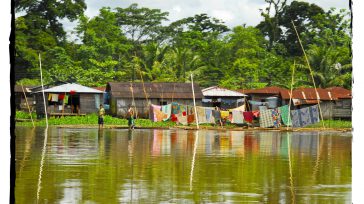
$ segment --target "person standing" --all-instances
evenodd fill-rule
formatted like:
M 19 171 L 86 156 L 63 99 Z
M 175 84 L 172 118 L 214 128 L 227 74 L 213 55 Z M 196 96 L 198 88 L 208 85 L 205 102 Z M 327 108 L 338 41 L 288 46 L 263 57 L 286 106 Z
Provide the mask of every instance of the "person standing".
M 102 128 L 103 128 L 104 122 L 105 109 L 104 109 L 102 104 L 100 104 L 100 107 L 98 113 L 98 119 L 99 129 Z
M 127 114 L 128 123 L 129 129 L 134 129 L 135 125 L 134 120 L 134 112 L 133 108 L 129 105 L 128 111 Z

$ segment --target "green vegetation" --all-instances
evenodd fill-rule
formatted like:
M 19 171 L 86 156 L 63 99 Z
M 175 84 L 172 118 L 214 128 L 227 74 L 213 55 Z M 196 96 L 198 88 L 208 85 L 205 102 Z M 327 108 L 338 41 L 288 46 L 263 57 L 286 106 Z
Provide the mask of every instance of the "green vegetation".
M 93 125 L 97 126 L 98 118 L 97 114 L 90 114 L 85 116 L 67 116 L 58 118 L 52 117 L 48 119 L 48 124 L 51 125 Z M 155 128 L 163 128 L 174 127 L 178 125 L 174 122 L 170 121 L 160 122 L 153 122 L 148 119 L 137 119 L 135 121 L 136 127 Z M 325 128 L 352 128 L 352 125 L 351 121 L 335 120 L 324 120 Z M 105 126 L 120 126 L 127 127 L 128 123 L 126 119 L 118 118 L 106 115 L 104 119 Z M 31 119 L 28 113 L 20 111 L 16 111 L 16 119 Z M 35 126 L 46 126 L 45 118 L 40 120 L 35 120 Z M 32 126 L 32 124 L 29 120 L 24 122 L 17 122 L 17 126 Z M 306 128 L 323 128 L 322 121 L 316 124 L 307 126 Z M 227 129 L 230 129 L 238 127 L 237 125 L 228 123 L 223 126 Z M 210 124 L 200 124 L 201 127 L 213 127 L 216 125 Z M 33 120 L 37 117 L 33 112 Z M 191 124 L 190 127 L 195 127 L 195 124 Z
M 352 123 L 351 121 L 339 120 L 326 120 L 322 121 L 319 121 L 321 122 L 311 125 L 307 126 L 307 128 L 322 128 L 324 123 L 324 126 L 327 128 L 352 128 Z
M 31 117 L 29 113 L 29 112 L 20 111 L 16 111 L 16 114 L 15 118 L 18 119 L 29 119 L 33 118 L 33 120 L 37 118 L 36 113 L 34 112 L 32 112 Z
M 48 124 L 51 125 L 98 125 L 98 116 L 95 114 L 91 114 L 84 116 L 68 116 L 56 118 L 51 116 L 48 120 Z M 166 122 L 153 122 L 148 119 L 136 119 L 136 127 L 171 127 L 177 125 L 173 122 L 168 121 Z M 104 119 L 105 125 L 111 125 L 124 126 L 126 127 L 128 123 L 127 120 L 106 115 Z M 28 119 L 26 113 L 21 111 L 17 111 L 16 119 Z M 45 118 L 40 120 L 36 120 L 35 123 L 36 126 L 45 126 L 46 124 Z M 17 122 L 17 125 L 22 126 L 32 126 L 32 123 L 29 121 L 25 122 Z M 33 116 L 33 119 L 37 118 Z
M 144 81 L 157 82 L 165 82 L 172 81 L 185 82 L 189 81 L 189 72 L 194 73 L 196 81 L 203 87 L 218 85 L 231 89 L 258 88 L 269 86 L 290 87 L 292 66 L 295 60 L 296 64 L 295 87 L 313 85 L 310 74 L 291 22 L 295 23 L 312 67 L 317 87 L 341 86 L 350 89 L 352 77 L 350 13 L 344 10 L 338 11 L 334 9 L 327 11 L 314 4 L 301 1 L 292 1 L 287 4 L 287 0 L 266 0 L 267 8 L 260 10 L 263 20 L 257 26 L 245 26 L 244 22 L 233 28 L 228 28 L 221 20 L 202 14 L 198 14 L 172 22 L 162 23 L 167 21 L 169 13 L 156 9 L 144 8 L 132 3 L 128 8 L 101 8 L 97 16 L 91 18 L 84 15 L 86 7 L 84 0 L 72 1 L 61 1 L 51 0 L 46 3 L 33 0 L 25 1 L 17 0 L 15 4 L 16 12 L 24 14 L 16 18 L 15 69 L 16 82 L 26 85 L 39 84 L 38 53 L 42 54 L 45 83 L 60 81 L 76 82 L 88 86 L 103 86 L 110 81 L 141 81 L 142 76 Z M 68 38 L 60 19 L 78 20 L 76 28 L 72 31 L 75 38 Z

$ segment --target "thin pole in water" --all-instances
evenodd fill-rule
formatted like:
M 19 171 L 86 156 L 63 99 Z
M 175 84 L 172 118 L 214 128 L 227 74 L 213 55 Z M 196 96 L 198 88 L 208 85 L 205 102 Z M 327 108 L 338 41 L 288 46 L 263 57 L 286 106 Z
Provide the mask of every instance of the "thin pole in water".
M 197 126 L 197 129 L 199 129 L 199 123 L 197 115 L 197 112 L 195 98 L 194 88 L 193 79 L 193 75 L 191 72 L 191 83 L 192 87 L 193 99 L 195 114 L 195 118 Z
M 48 121 L 47 112 L 46 103 L 44 89 L 42 74 L 41 58 L 40 52 L 39 54 L 39 59 L 40 71 L 40 75 L 41 81 L 42 91 L 43 97 L 44 107 L 46 122 L 46 128 L 48 128 Z
M 194 145 L 194 149 L 193 154 L 191 166 L 190 179 L 190 191 L 192 191 L 193 175 L 194 169 L 195 159 L 196 153 L 198 142 L 199 135 L 198 133 L 198 129 L 196 132 L 196 137 Z
M 287 141 L 288 153 L 289 165 L 290 181 L 290 187 L 292 199 L 292 203 L 295 203 L 295 199 L 294 186 L 293 180 L 292 165 L 291 150 L 290 146 L 291 146 L 290 142 L 291 144 L 290 138 L 291 136 L 289 132 L 287 135 Z

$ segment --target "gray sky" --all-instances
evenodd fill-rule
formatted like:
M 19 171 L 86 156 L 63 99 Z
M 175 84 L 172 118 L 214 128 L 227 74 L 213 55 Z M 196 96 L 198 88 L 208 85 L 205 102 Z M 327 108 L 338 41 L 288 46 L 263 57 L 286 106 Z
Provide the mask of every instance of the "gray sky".
M 231 28 L 235 26 L 245 24 L 255 26 L 262 20 L 258 9 L 266 8 L 266 3 L 262 0 L 140 0 L 136 1 L 128 0 L 85 0 L 87 5 L 87 9 L 85 13 L 88 17 L 92 17 L 98 14 L 99 9 L 103 7 L 109 7 L 113 8 L 118 7 L 127 7 L 133 3 L 138 3 L 139 7 L 157 8 L 163 11 L 169 12 L 169 17 L 170 22 L 197 14 L 206 13 L 210 16 L 224 21 L 227 26 Z M 306 2 L 314 3 L 326 10 L 332 7 L 339 9 L 343 8 L 349 10 L 349 0 L 306 0 Z M 71 31 L 76 23 L 70 23 L 64 21 L 65 31 Z

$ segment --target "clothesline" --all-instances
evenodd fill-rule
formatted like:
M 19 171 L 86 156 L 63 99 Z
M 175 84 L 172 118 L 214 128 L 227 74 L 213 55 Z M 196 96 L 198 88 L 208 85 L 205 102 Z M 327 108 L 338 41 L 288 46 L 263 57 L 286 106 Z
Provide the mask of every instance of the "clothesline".
M 195 122 L 195 114 L 197 114 L 197 118 L 201 124 L 214 124 L 219 122 L 220 120 L 226 123 L 240 124 L 249 123 L 253 123 L 253 119 L 259 119 L 259 127 L 273 127 L 278 128 L 283 124 L 287 126 L 302 127 L 319 122 L 319 114 L 317 105 L 305 108 L 289 111 L 289 106 L 287 105 L 272 109 L 266 109 L 258 111 L 246 111 L 237 109 L 223 110 L 217 110 L 213 107 L 208 107 L 196 106 L 196 113 L 192 105 L 184 105 L 174 102 L 170 104 L 160 106 L 151 104 L 150 107 L 150 119 L 155 122 L 170 120 L 185 125 L 187 125 Z

